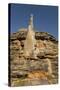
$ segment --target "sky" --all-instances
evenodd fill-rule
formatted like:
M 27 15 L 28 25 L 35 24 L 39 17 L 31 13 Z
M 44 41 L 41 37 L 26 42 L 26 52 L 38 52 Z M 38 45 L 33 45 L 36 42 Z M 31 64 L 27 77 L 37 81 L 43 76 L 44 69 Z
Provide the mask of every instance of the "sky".
M 57 40 L 58 38 L 58 7 L 56 6 L 46 6 L 42 5 L 44 6 L 40 5 L 34 5 L 20 4 L 11 4 L 10 9 L 11 7 L 10 15 L 11 23 L 10 21 L 11 30 L 10 30 L 13 34 L 13 32 L 17 32 L 19 29 L 23 28 L 27 28 L 28 26 L 29 19 L 31 14 L 33 14 L 33 18 L 34 28 L 37 30 L 35 31 L 43 32 L 47 32 L 54 36 Z

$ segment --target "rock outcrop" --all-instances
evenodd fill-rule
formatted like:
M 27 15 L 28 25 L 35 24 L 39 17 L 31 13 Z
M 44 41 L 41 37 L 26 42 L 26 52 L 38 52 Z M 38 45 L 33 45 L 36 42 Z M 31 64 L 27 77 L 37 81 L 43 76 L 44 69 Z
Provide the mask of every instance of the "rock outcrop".
M 15 33 L 11 34 L 10 39 L 10 65 L 11 75 L 10 73 L 11 81 L 11 86 L 15 86 L 30 85 L 37 85 L 41 84 L 39 85 L 46 84 L 54 84 L 58 83 L 58 42 L 53 36 L 48 33 L 44 32 L 35 32 L 35 36 L 36 42 L 34 53 L 33 52 L 29 55 L 31 56 L 26 57 L 24 51 L 24 43 L 26 39 L 27 35 L 27 29 L 23 29 L 25 28 L 22 29 Z M 34 56 L 36 53 L 36 57 Z

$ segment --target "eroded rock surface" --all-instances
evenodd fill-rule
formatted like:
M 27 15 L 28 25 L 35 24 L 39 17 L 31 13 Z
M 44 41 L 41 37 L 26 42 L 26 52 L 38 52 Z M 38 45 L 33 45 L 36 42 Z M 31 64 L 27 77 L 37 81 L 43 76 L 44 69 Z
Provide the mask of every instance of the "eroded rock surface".
M 10 66 L 11 64 L 10 68 L 11 72 L 10 78 L 11 76 L 11 86 L 30 85 L 49 84 L 54 84 L 58 83 L 58 41 L 51 35 L 45 32 L 35 32 L 35 36 L 36 42 L 35 48 L 30 55 L 31 56 L 27 56 L 26 58 L 24 51 L 25 53 L 24 48 L 24 43 L 26 39 L 27 33 L 27 29 L 23 29 L 15 33 L 11 34 L 10 39 Z M 36 56 L 36 57 L 34 56 L 35 54 Z

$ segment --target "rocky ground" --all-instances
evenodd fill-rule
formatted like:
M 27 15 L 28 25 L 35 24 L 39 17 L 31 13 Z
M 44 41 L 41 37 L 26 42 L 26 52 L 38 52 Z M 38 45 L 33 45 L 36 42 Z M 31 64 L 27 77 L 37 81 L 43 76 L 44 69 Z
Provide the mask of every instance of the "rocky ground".
M 11 86 L 18 86 L 33 85 L 38 85 L 53 84 L 57 84 L 58 82 L 58 42 L 53 36 L 48 33 L 44 32 L 35 32 L 35 38 L 39 47 L 38 46 L 39 50 L 39 53 L 37 54 L 37 58 L 33 57 L 32 55 L 29 57 L 25 57 L 24 52 L 24 42 L 26 39 L 27 32 L 26 30 L 22 30 L 20 31 L 19 31 L 15 33 L 13 33 L 10 37 L 10 69 L 11 73 L 10 74 L 11 82 Z

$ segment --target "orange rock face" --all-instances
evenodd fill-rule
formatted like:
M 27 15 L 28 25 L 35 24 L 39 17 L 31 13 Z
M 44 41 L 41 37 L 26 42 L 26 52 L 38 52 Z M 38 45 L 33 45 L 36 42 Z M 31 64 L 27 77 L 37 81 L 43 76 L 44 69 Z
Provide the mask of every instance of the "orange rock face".
M 32 72 L 28 74 L 28 78 L 32 79 L 36 78 L 34 79 L 46 79 L 48 75 L 48 72 L 38 71 L 34 71 L 36 72 Z

